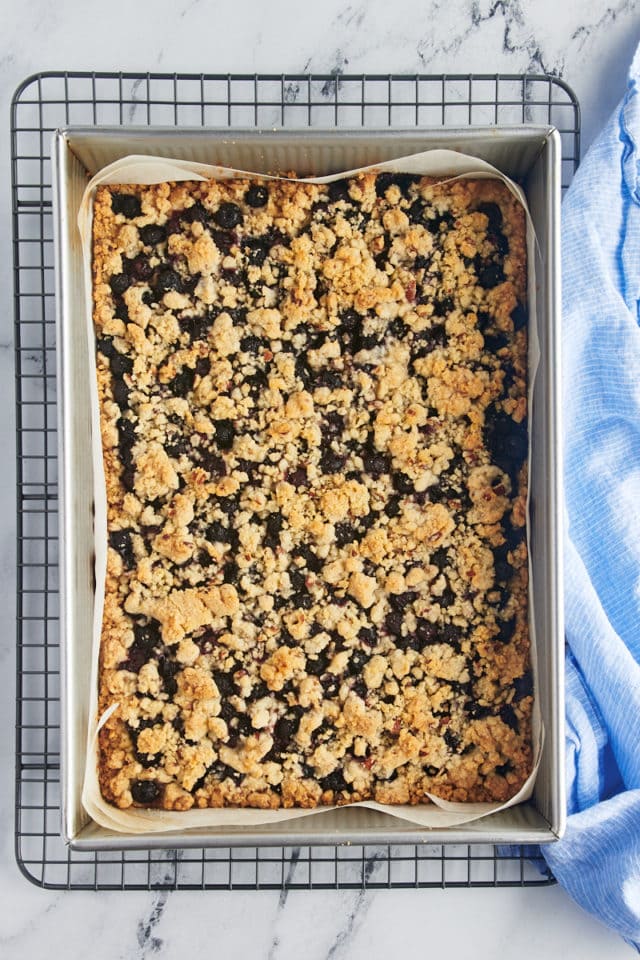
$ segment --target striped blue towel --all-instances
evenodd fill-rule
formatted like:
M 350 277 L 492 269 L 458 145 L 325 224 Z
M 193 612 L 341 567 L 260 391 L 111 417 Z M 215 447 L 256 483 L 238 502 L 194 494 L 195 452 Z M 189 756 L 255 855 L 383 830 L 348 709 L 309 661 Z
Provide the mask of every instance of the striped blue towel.
M 564 434 L 567 535 L 565 549 L 567 668 L 567 730 L 568 827 L 564 839 L 543 849 L 546 860 L 561 884 L 580 905 L 614 929 L 640 951 L 640 88 L 640 46 L 631 67 L 626 95 L 581 165 L 563 203 L 563 262 Z

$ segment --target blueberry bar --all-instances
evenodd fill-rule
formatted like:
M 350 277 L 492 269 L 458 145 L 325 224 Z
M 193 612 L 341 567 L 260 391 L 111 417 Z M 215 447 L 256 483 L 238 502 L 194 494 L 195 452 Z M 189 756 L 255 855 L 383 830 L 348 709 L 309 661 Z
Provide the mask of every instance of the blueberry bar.
M 442 183 L 425 177 L 368 173 L 322 185 L 289 180 L 238 179 L 99 188 L 94 201 L 93 298 L 98 392 L 108 517 L 107 563 L 99 672 L 99 714 L 117 705 L 99 735 L 99 780 L 104 799 L 119 808 L 312 807 L 374 799 L 385 804 L 423 804 L 432 795 L 452 801 L 504 801 L 516 794 L 531 772 L 532 681 L 527 614 L 527 325 L 525 221 L 523 208 L 500 180 L 471 179 Z

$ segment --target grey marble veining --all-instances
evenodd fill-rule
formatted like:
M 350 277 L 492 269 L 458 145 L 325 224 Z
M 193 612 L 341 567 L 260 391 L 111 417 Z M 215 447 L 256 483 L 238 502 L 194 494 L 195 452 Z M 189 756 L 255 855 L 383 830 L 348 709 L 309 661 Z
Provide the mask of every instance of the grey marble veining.
M 5 0 L 0 10 L 0 215 L 5 226 L 0 236 L 0 410 L 0 446 L 6 461 L 0 473 L 0 606 L 5 624 L 0 639 L 0 729 L 9 733 L 0 737 L 0 957 L 15 960 L 44 956 L 61 949 L 70 960 L 146 960 L 153 957 L 215 956 L 275 960 L 337 960 L 440 953 L 452 958 L 509 956 L 616 960 L 634 954 L 621 941 L 580 912 L 559 888 L 486 890 L 271 892 L 249 893 L 66 893 L 38 890 L 19 874 L 13 858 L 14 595 L 15 591 L 14 392 L 12 328 L 8 111 L 12 91 L 29 73 L 49 69 L 158 70 L 196 72 L 328 72 L 337 77 L 346 72 L 549 72 L 564 78 L 577 92 L 583 109 L 583 144 L 587 145 L 622 95 L 627 66 L 640 35 L 640 9 L 635 0 L 421 0 L 328 1 L 313 5 L 291 0 L 221 5 L 207 0 L 117 0 L 101 5 L 73 0 L 53 5 L 49 0 Z

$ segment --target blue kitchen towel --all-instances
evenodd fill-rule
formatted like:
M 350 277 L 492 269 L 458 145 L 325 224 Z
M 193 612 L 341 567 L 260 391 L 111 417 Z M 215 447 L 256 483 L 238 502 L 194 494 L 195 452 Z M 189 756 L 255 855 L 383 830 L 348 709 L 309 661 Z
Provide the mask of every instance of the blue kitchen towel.
M 579 904 L 614 929 L 640 951 L 640 88 L 640 46 L 630 70 L 626 95 L 583 162 L 564 200 L 562 214 L 563 318 L 563 398 L 566 515 L 565 562 L 565 604 L 567 648 L 566 713 L 568 824 L 564 839 L 541 849 L 556 878 Z

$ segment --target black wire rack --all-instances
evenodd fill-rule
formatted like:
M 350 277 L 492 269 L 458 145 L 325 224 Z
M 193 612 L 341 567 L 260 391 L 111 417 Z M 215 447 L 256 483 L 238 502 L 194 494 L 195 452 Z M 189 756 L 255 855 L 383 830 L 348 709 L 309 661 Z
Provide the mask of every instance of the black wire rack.
M 580 118 L 578 103 L 570 88 L 558 78 L 544 75 L 191 75 L 183 74 L 46 72 L 25 79 L 13 97 L 11 114 L 13 256 L 14 272 L 17 457 L 17 689 L 15 835 L 17 863 L 26 877 L 41 887 L 56 889 L 275 889 L 538 886 L 554 882 L 539 852 L 482 845 L 415 845 L 287 847 L 82 853 L 68 849 L 60 837 L 60 680 L 54 268 L 50 144 L 53 130 L 65 125 L 127 126 L 305 128 L 311 127 L 416 128 L 539 123 L 556 125 L 563 140 L 562 183 L 566 189 L 579 162 Z

